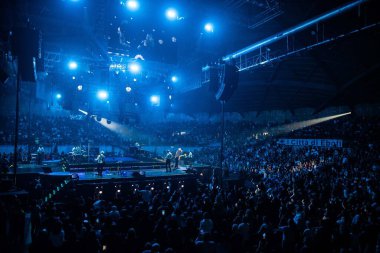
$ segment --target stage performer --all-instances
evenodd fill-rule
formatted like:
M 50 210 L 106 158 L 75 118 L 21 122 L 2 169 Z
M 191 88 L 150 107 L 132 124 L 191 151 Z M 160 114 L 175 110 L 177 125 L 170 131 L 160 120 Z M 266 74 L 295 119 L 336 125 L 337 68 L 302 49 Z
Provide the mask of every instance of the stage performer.
M 173 157 L 172 152 L 171 154 L 170 150 L 167 150 L 166 157 L 165 155 L 166 163 L 166 172 L 170 172 L 172 171 L 171 168 L 171 160 Z
M 105 162 L 105 158 L 104 151 L 101 151 L 99 155 L 98 155 L 96 159 L 97 163 L 97 170 L 98 176 L 102 176 L 102 174 Z
M 38 149 L 37 150 L 37 164 L 40 165 L 41 165 L 44 158 L 44 149 L 42 145 L 39 145 Z
M 178 165 L 180 157 L 182 153 L 182 149 L 180 148 L 179 147 L 175 154 L 175 169 L 178 169 Z
M 191 151 L 188 153 L 187 159 L 188 157 L 188 162 L 191 168 L 193 164 L 193 155 Z

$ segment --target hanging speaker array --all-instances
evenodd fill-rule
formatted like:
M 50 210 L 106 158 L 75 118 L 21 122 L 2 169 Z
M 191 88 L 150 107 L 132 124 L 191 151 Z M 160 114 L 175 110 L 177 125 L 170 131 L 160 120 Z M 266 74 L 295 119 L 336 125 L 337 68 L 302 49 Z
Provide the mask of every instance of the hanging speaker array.
M 227 101 L 231 98 L 238 86 L 239 80 L 239 73 L 238 69 L 235 65 L 227 64 L 217 64 L 207 68 L 208 74 L 209 80 L 208 78 L 209 91 L 215 94 L 215 98 L 219 101 Z

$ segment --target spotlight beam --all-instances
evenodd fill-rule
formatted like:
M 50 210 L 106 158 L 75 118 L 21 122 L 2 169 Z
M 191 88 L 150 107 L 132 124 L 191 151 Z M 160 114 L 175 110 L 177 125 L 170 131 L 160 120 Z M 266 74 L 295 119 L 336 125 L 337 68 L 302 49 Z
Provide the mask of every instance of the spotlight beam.
M 121 137 L 128 138 L 147 139 L 151 136 L 148 135 L 132 129 L 127 126 L 114 121 L 112 121 L 109 123 L 106 122 L 110 120 L 102 117 L 100 121 L 96 121 L 96 115 L 91 115 L 90 118 L 104 127 L 113 132 Z M 89 115 L 89 113 L 81 109 L 77 110 L 85 115 Z
M 146 134 L 143 134 L 140 132 L 132 129 L 125 125 L 121 124 L 117 122 L 112 121 L 109 123 L 106 122 L 110 120 L 109 119 L 103 118 L 99 121 L 95 120 L 93 120 L 109 130 L 113 132 L 119 136 L 125 138 L 131 138 L 146 139 L 150 137 Z
M 325 117 L 314 119 L 297 122 L 292 123 L 275 127 L 268 130 L 269 134 L 272 136 L 276 136 L 288 133 L 297 130 L 301 129 L 318 124 L 334 119 L 345 116 L 351 114 L 351 112 L 346 112 L 348 113 L 344 113 Z

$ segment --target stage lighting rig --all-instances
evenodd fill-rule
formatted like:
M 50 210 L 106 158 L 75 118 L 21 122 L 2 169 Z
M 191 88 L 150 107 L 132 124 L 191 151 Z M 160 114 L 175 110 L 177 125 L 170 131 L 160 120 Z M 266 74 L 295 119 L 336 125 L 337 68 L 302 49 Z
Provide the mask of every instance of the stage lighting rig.
M 214 31 L 214 27 L 212 23 L 206 23 L 204 27 L 204 30 L 208 33 L 213 33 Z
M 140 73 L 141 69 L 141 65 L 135 62 L 131 62 L 133 63 L 130 63 L 128 67 L 131 73 L 136 74 Z
M 99 90 L 101 91 L 98 91 L 97 96 L 100 100 L 106 100 L 108 97 L 108 92 L 103 90 Z
M 127 0 L 125 4 L 127 8 L 131 11 L 135 11 L 139 9 L 139 2 L 135 0 Z
M 77 62 L 73 61 L 70 61 L 68 64 L 68 68 L 71 70 L 75 70 L 79 67 L 78 66 Z
M 150 101 L 153 106 L 159 106 L 160 104 L 160 97 L 157 95 L 153 95 L 150 97 Z
M 167 9 L 165 14 L 167 19 L 171 21 L 180 20 L 184 19 L 184 17 L 180 17 L 177 10 L 173 8 L 169 8 Z

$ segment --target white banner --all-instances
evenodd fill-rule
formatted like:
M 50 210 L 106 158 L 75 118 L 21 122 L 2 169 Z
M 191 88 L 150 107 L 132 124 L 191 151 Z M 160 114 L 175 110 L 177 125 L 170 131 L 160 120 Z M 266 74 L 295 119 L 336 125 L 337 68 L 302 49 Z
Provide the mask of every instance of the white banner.
M 340 139 L 288 139 L 282 138 L 278 140 L 278 144 L 294 146 L 307 146 L 326 147 L 337 147 L 342 148 L 343 141 Z

